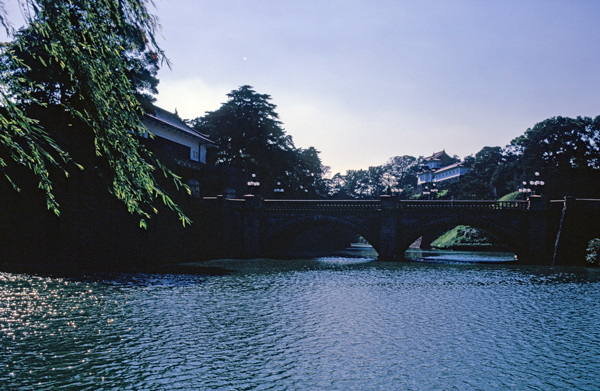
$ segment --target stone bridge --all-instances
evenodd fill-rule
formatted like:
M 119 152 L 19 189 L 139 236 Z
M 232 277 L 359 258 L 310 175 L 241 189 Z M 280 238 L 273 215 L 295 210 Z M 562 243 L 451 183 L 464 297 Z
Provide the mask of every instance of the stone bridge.
M 399 200 L 391 196 L 382 196 L 377 200 L 266 200 L 259 196 L 248 195 L 243 199 L 234 200 L 214 199 L 225 211 L 225 224 L 230 230 L 223 236 L 229 236 L 228 242 L 232 250 L 238 242 L 237 256 L 249 257 L 270 256 L 283 250 L 300 234 L 317 226 L 328 225 L 347 228 L 365 238 L 378 253 L 380 260 L 402 260 L 405 252 L 414 241 L 430 232 L 453 228 L 457 225 L 467 225 L 488 231 L 506 243 L 522 263 L 535 264 L 562 263 L 562 254 L 556 254 L 556 249 L 563 249 L 565 258 L 569 256 L 567 249 L 577 235 L 565 234 L 564 229 L 572 231 L 577 225 L 576 213 L 572 213 L 571 219 L 574 223 L 566 227 L 564 213 L 566 202 L 549 202 L 545 197 L 532 196 L 526 201 L 420 201 Z M 600 211 L 600 202 L 596 200 L 590 204 L 595 207 L 585 209 L 584 214 L 589 216 L 589 210 Z M 580 237 L 600 236 L 600 228 L 593 226 L 593 232 Z M 559 241 L 561 228 L 563 239 Z M 582 203 L 571 201 L 573 205 Z

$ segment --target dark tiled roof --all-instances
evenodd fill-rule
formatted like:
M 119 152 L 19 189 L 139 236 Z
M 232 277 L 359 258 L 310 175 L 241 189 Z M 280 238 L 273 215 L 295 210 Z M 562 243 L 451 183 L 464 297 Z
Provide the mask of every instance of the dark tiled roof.
M 437 152 L 430 156 L 423 159 L 424 161 L 428 161 L 437 160 L 442 161 L 447 160 L 452 158 L 450 156 L 446 154 L 445 150 L 442 151 L 438 152 Z
M 201 133 L 187 126 L 183 120 L 176 114 L 167 111 L 155 106 L 153 107 L 154 113 L 146 112 L 145 117 L 150 119 L 172 129 L 173 130 L 188 136 L 199 139 L 214 146 L 216 143 L 209 139 L 207 135 Z

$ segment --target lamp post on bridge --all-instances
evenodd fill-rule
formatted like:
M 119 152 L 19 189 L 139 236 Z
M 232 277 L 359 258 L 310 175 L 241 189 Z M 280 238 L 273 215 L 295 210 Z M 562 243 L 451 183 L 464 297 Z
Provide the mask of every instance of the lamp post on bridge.
M 425 189 L 422 194 L 429 200 L 434 199 L 432 198 L 437 198 L 437 194 L 439 190 L 437 189 L 436 184 L 437 183 L 432 183 L 432 187 L 430 190 L 429 186 L 426 186 Z
M 399 184 L 397 180 L 393 175 L 388 172 L 387 172 L 383 174 L 383 183 L 385 187 L 387 195 L 392 196 L 396 195 L 401 190 L 395 187 Z
M 277 188 L 273 189 L 274 194 L 274 198 L 280 198 L 278 197 L 284 193 L 284 189 L 281 187 L 281 183 L 279 182 L 277 182 Z
M 532 191 L 530 188 L 527 188 L 527 181 L 523 181 L 522 186 L 523 184 L 523 187 L 518 189 L 519 193 L 521 193 L 523 196 L 523 200 L 525 200 Z
M 389 188 L 390 194 L 391 195 L 395 197 L 400 198 L 401 198 L 402 192 L 403 194 L 403 189 L 395 188 L 391 188 L 390 190 Z
M 538 179 L 540 174 L 539 172 L 535 172 L 535 175 L 536 179 L 534 182 L 533 180 L 529 182 L 530 186 L 534 186 L 534 192 L 533 190 L 534 195 L 540 195 L 542 194 L 538 194 L 538 188 L 539 188 L 545 185 L 545 182 Z
M 439 190 L 436 186 L 437 186 L 435 182 L 432 184 L 431 195 L 431 199 L 437 199 L 437 195 Z
M 249 194 L 253 195 L 254 193 L 254 188 L 258 188 L 260 185 L 260 181 L 259 183 L 256 179 L 256 174 L 253 173 L 251 176 L 252 178 L 251 180 L 247 182 L 247 184 L 249 188 Z
M 523 193 L 523 199 L 526 199 L 529 195 L 541 195 L 541 189 L 546 183 L 542 180 L 538 180 L 540 173 L 535 171 L 536 180 L 524 181 L 522 183 L 523 187 L 518 189 L 519 193 Z M 538 194 L 538 188 L 540 193 Z

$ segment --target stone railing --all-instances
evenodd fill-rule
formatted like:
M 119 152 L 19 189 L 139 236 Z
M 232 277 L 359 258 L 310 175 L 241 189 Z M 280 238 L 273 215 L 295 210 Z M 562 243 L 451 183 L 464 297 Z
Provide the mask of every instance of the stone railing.
M 358 211 L 377 210 L 380 206 L 380 200 L 264 200 L 264 209 L 268 211 L 296 211 L 303 210 L 307 211 L 312 210 L 319 211 Z
M 528 206 L 528 201 L 472 201 L 458 200 L 454 201 L 448 200 L 437 200 L 435 201 L 399 201 L 399 209 L 407 211 L 416 211 L 425 210 L 429 211 L 434 210 L 527 210 Z
M 577 205 L 583 209 L 598 211 L 600 211 L 600 200 L 598 199 L 576 199 L 577 203 Z
M 571 198 L 571 202 L 579 208 L 584 209 L 596 210 L 600 210 L 600 199 L 591 199 L 575 198 Z M 551 204 L 556 205 L 564 206 L 566 201 L 567 200 L 550 200 Z
M 274 211 L 322 210 L 337 211 L 376 210 L 382 207 L 380 200 L 264 200 L 264 206 L 265 210 Z M 527 201 L 444 201 L 400 201 L 396 204 L 399 210 L 411 211 L 454 210 L 526 210 L 528 206 Z

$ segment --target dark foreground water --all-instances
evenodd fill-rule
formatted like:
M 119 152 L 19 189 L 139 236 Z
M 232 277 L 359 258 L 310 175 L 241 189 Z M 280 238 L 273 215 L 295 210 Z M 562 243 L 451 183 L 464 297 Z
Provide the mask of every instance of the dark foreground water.
M 209 277 L 194 275 L 117 275 L 73 280 L 0 273 L 0 389 L 15 390 L 128 390 L 424 390 L 557 389 L 598 390 L 600 386 L 600 278 L 598 270 L 519 266 L 504 264 L 418 263 L 380 263 L 364 258 L 331 258 L 316 260 L 278 261 L 273 260 L 213 261 L 210 266 L 229 268 L 230 275 Z

